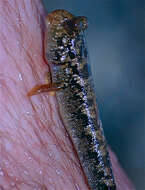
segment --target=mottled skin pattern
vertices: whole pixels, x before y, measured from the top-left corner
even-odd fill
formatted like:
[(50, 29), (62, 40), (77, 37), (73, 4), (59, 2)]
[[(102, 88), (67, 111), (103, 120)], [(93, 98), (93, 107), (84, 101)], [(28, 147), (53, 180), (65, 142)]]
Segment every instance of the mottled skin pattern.
[(47, 61), (52, 63), (51, 68), (52, 87), (60, 88), (56, 93), (62, 119), (76, 149), (79, 158), (90, 186), (91, 190), (115, 190), (116, 188), (113, 176), (105, 139), (103, 132), (101, 123), (98, 118), (98, 115), (96, 107), (96, 100), (92, 83), (91, 75), (88, 67), (87, 58), (87, 51), (85, 47), (83, 32), (87, 27), (87, 21), (85, 17), (76, 17), (70, 13), (64, 10), (56, 10), (47, 16), (46, 21), (45, 48), (45, 54)]

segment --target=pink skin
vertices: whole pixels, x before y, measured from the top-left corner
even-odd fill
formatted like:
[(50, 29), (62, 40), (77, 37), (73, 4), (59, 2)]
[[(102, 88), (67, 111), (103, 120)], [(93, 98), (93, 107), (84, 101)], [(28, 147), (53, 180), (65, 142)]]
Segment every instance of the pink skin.
[[(43, 23), (44, 15), (44, 11), (42, 6), (40, 0), (8, 0), (6, 1), (0, 1), (0, 189), (9, 190), (34, 190), (35, 188), (38, 190), (80, 190), (87, 190), (89, 189), (77, 157), (73, 148), (71, 142), (61, 121), (58, 114), (58, 106), (56, 102), (56, 98), (49, 93), (44, 93), (28, 98), (26, 95), (31, 88), (35, 85), (44, 83), (46, 74), (48, 72), (48, 68), (44, 61), (43, 54), (43, 33), (44, 27)], [(123, 171), (120, 167), (114, 154), (110, 151), (116, 183), (117, 183), (118, 190), (133, 190), (134, 188)]]

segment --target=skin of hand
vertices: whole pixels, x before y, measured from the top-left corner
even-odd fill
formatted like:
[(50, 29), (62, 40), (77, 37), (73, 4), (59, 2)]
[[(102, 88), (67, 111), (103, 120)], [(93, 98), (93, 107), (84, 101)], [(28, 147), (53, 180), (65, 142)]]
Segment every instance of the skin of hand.
[[(0, 190), (30, 190), (34, 189), (41, 190), (83, 190), (88, 190), (89, 188), (80, 164), (70, 140), (64, 127), (59, 117), (57, 102), (55, 96), (49, 93), (44, 93), (31, 97), (27, 97), (28, 91), (37, 84), (45, 83), (45, 78), (48, 68), (44, 60), (43, 52), (44, 32), (44, 22), (45, 14), (42, 6), (40, 0), (8, 0), (6, 1), (2, 0), (0, 3), (0, 84)], [(117, 187), (117, 190), (133, 190), (134, 188), (122, 169), (121, 169), (115, 156), (110, 149), (110, 153)]]

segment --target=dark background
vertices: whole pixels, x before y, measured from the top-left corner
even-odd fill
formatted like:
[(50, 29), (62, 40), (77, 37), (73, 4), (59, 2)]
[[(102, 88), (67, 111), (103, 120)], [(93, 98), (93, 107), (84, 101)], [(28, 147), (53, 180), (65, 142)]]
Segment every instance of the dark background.
[(144, 164), (145, 146), (144, 108), (145, 102), (144, 91), (145, 71), (144, 64), (145, 60), (144, 53), (145, 42), (144, 37), (145, 37), (144, 26), (145, 22), (143, 22), (145, 17), (144, 12), (144, 6), (143, 1), (127, 0), (78, 0), (43, 0), (46, 7), (46, 11), (50, 12), (56, 9), (65, 9), (78, 16), (84, 16), (88, 17), (89, 25), (86, 38), (89, 52), (89, 58), (92, 65), (95, 84), (99, 104), (100, 114), (104, 128), (106, 137), (110, 145), (115, 152), (122, 166), (125, 170), (127, 174), (134, 184), (137, 190), (145, 190), (145, 162)]

